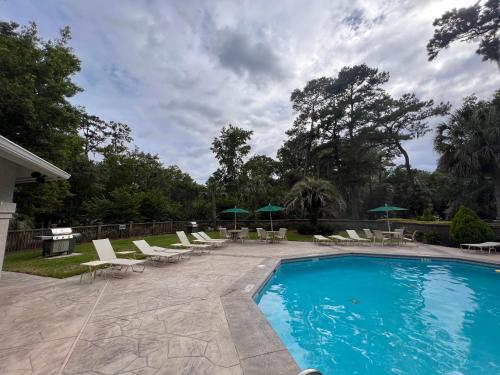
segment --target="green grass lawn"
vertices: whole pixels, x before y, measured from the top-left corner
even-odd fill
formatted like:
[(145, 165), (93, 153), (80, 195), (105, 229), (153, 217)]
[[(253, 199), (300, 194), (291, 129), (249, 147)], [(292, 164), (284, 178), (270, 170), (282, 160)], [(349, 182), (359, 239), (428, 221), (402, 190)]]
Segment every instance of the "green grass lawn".
[[(47, 258), (42, 256), (41, 250), (34, 250), (6, 253), (3, 270), (57, 278), (64, 278), (80, 274), (88, 270), (79, 264), (81, 263), (98, 259), (98, 258), (92, 243), (76, 244), (75, 251), (81, 255), (59, 258)], [(164, 247), (170, 247), (171, 244), (179, 242), (175, 234), (165, 234), (167, 235), (152, 236), (146, 237), (149, 244)], [(112, 244), (115, 251), (137, 250), (132, 243), (133, 238), (126, 239), (112, 240)], [(294, 231), (290, 231), (287, 236), (290, 241), (312, 241), (312, 236), (308, 235), (301, 235)], [(253, 240), (257, 238), (256, 232), (251, 232), (250, 235)], [(212, 232), (210, 235), (214, 238), (219, 238), (218, 233)], [(141, 259), (142, 256), (137, 253), (137, 259)]]

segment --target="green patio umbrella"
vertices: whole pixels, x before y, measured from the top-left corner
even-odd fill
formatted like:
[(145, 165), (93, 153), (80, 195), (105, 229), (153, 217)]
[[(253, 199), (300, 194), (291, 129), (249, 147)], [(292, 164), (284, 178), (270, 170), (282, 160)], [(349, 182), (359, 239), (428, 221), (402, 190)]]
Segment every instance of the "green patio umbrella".
[(272, 212), (277, 212), (282, 211), (285, 209), (283, 207), (272, 205), (269, 202), (269, 204), (258, 209), (257, 208), (257, 212), (269, 212), (271, 228), (271, 231), (273, 231), (272, 214)]
[(389, 231), (391, 231), (389, 217), (389, 212), (394, 211), (406, 211), (409, 209), (394, 206), (390, 206), (386, 204), (383, 206), (382, 206), (368, 210), (368, 212), (385, 212), (386, 214), (387, 223)]
[(236, 215), (239, 213), (248, 213), (248, 211), (244, 209), (235, 207), (234, 208), (223, 210), (225, 211), (221, 211), (221, 213), (234, 213), (234, 229), (236, 229)]

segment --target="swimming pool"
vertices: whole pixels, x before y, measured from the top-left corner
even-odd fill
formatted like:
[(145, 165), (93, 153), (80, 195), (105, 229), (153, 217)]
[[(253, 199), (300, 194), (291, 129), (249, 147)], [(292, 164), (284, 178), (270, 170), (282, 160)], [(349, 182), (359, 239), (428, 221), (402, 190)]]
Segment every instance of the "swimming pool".
[(283, 263), (256, 297), (257, 304), (301, 368), (317, 368), (325, 374), (500, 374), (500, 274), (495, 268), (467, 263), (425, 259), (421, 260), (359, 256), (347, 256), (325, 259)]

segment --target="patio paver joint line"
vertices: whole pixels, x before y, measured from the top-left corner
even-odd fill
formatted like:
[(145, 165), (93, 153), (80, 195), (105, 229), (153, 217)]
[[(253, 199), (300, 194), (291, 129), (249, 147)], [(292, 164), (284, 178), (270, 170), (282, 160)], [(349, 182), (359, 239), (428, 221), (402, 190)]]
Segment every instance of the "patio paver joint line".
[(95, 310), (103, 295), (105, 290), (109, 283), (106, 279), (105, 283), (92, 307), (87, 316), (79, 332), (71, 346), (57, 374), (58, 375), (62, 375), (67, 364), (75, 348), (77, 343), (82, 335), (90, 320)]

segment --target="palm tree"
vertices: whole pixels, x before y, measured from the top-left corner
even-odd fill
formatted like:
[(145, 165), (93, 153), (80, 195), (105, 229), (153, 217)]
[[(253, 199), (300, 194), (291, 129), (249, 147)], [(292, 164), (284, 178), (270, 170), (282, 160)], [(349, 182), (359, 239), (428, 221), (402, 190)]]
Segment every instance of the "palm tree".
[(493, 181), (496, 204), (496, 219), (500, 221), (500, 90), (498, 90), (491, 101), (478, 101), (476, 97), (469, 97), (465, 99), (463, 104), (450, 118), (448, 122), (438, 126), (436, 137), (434, 143), (435, 149), (441, 154), (438, 165), (458, 177), (470, 178), (476, 180), (482, 176), (489, 178)]
[(286, 205), (287, 209), (299, 208), (302, 212), (307, 211), (312, 225), (317, 225), (318, 220), (320, 213), (325, 211), (336, 214), (345, 208), (345, 204), (344, 200), (334, 185), (327, 180), (317, 179), (306, 177), (294, 185), (287, 196)]

